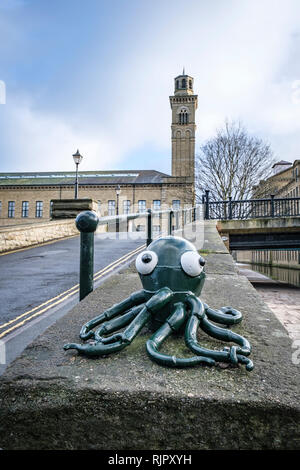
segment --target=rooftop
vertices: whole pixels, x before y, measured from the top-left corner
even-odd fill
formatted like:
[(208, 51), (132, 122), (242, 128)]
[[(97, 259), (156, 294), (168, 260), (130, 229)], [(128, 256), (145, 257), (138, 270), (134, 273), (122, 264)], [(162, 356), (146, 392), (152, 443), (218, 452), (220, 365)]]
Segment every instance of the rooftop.
[[(154, 183), (158, 184), (163, 182), (164, 178), (171, 176), (154, 170), (119, 170), (111, 171), (107, 171), (86, 171), (78, 172), (79, 179), (79, 183), (83, 185), (108, 184), (139, 184)], [(71, 171), (67, 172), (29, 172), (7, 173), (0, 173), (0, 186), (15, 185), (23, 185), (27, 186), (32, 185), (61, 185), (74, 184), (75, 177), (76, 173)]]

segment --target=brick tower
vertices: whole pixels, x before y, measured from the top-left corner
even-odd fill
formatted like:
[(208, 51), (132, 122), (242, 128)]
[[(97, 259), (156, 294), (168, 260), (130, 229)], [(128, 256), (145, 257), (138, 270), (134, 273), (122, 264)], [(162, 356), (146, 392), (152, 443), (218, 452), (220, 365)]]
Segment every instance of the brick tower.
[(185, 74), (184, 68), (183, 73), (174, 79), (175, 85), (174, 95), (169, 97), (172, 111), (172, 123), (171, 127), (172, 137), (172, 176), (181, 177), (187, 177), (194, 181), (195, 171), (195, 133), (196, 129), (195, 118), (195, 112), (197, 108), (198, 95), (194, 95), (193, 88), (193, 78)]

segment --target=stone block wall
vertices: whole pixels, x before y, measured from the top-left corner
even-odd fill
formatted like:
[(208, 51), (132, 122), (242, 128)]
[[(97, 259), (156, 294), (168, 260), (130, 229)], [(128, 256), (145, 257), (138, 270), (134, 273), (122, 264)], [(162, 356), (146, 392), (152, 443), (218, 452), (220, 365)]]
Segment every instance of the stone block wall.
[(79, 233), (75, 225), (75, 219), (70, 220), (54, 221), (36, 224), (25, 224), (27, 225), (0, 228), (0, 252), (4, 252), (42, 243), (53, 240), (78, 235)]

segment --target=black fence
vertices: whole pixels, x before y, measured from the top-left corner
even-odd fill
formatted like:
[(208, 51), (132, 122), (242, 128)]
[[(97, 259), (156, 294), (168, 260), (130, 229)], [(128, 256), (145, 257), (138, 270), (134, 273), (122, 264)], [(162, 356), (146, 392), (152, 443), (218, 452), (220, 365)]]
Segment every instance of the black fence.
[(203, 195), (204, 211), (204, 218), (207, 220), (211, 219), (222, 220), (264, 218), (270, 218), (296, 216), (300, 216), (300, 198), (276, 198), (272, 196), (268, 199), (258, 199), (238, 200), (234, 200), (230, 197), (225, 201), (211, 201), (207, 190), (205, 195)]

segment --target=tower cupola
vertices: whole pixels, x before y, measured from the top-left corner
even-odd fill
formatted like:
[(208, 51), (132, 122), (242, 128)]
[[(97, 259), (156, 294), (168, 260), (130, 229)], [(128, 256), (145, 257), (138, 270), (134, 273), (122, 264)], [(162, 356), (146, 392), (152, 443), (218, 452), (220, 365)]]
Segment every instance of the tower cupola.
[(174, 91), (174, 95), (184, 95), (188, 94), (189, 95), (193, 95), (193, 77), (190, 76), (185, 74), (185, 70), (183, 67), (183, 71), (181, 75), (177, 76), (174, 80), (175, 89)]

